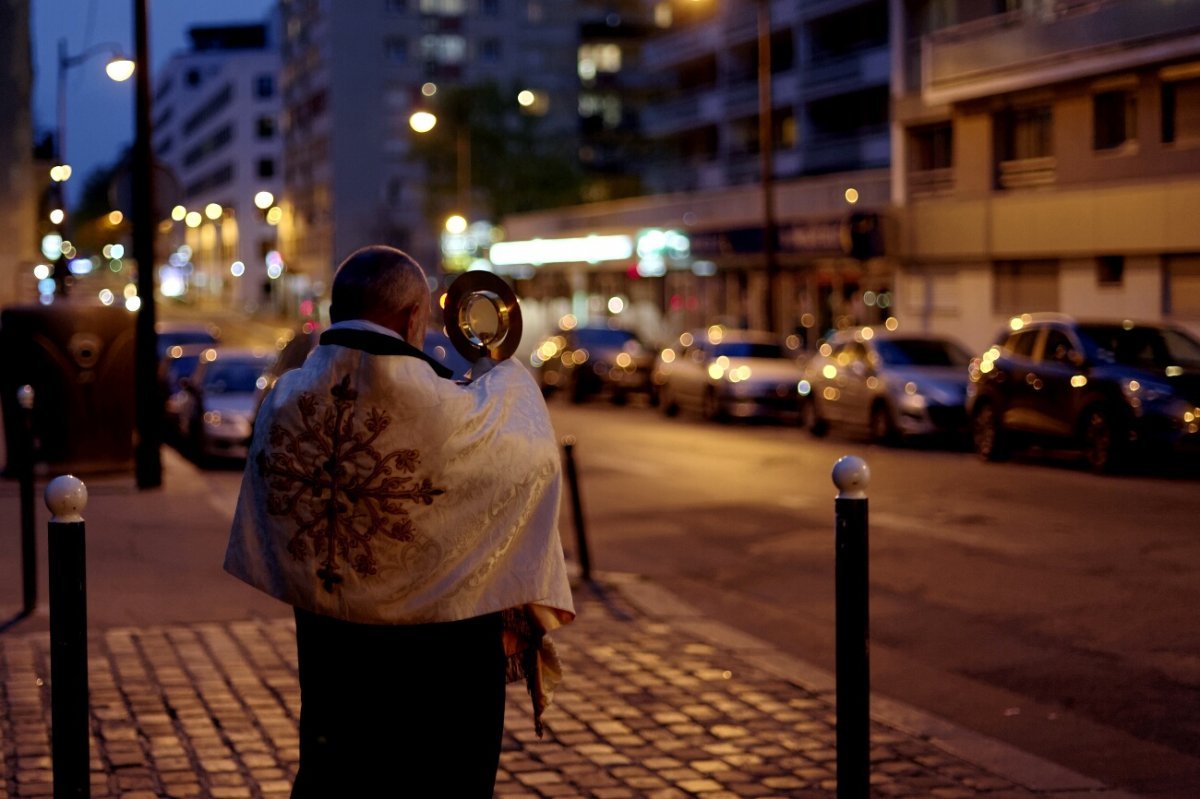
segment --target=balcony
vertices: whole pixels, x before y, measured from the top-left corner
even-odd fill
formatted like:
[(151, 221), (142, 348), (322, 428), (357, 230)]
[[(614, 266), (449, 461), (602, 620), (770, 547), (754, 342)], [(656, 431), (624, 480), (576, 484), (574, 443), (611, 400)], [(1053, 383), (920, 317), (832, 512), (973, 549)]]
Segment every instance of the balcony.
[(1051, 156), (1004, 161), (998, 163), (998, 173), (997, 177), (998, 187), (1004, 189), (1031, 188), (1045, 186), (1053, 184), (1056, 178), (1056, 159)]
[(1092, 1), (1062, 0), (1048, 10), (1018, 10), (947, 28), (924, 37), (922, 44), (922, 95), (926, 103), (935, 104), (974, 99), (1052, 83), (1098, 75), (1195, 54), (1200, 33), (1200, 0), (1096, 0)]
[(812, 61), (804, 72), (804, 94), (809, 99), (845, 93), (868, 86), (888, 84), (890, 73), (890, 56), (887, 46), (882, 46), (835, 58), (829, 58)]

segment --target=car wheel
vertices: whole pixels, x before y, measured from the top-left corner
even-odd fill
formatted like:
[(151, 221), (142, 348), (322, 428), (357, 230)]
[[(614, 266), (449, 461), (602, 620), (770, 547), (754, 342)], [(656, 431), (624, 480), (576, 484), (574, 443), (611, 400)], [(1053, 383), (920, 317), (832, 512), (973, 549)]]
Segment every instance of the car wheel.
[(815, 437), (820, 438), (826, 436), (829, 431), (829, 425), (827, 421), (821, 417), (816, 406), (815, 400), (810, 398), (803, 402), (801, 409), (801, 426), (809, 430), (810, 434)]
[(871, 439), (877, 443), (896, 444), (899, 438), (898, 431), (886, 403), (878, 402), (872, 407), (869, 420), (869, 430)]
[(1085, 413), (1083, 436), (1085, 460), (1092, 471), (1098, 474), (1116, 473), (1124, 463), (1120, 432), (1110, 413), (1102, 407), (1093, 407)]
[(673, 393), (666, 384), (659, 389), (659, 400), (661, 409), (665, 416), (669, 417), (673, 417), (678, 415), (680, 409), (677, 401)]
[(581, 378), (577, 372), (573, 372), (572, 378), (570, 382), (570, 398), (572, 403), (580, 404), (588, 400), (589, 388), (585, 379)]
[(1000, 417), (992, 403), (986, 402), (978, 407), (973, 418), (973, 435), (974, 447), (977, 453), (983, 460), (994, 462), (1004, 460), (1008, 455), (1008, 433), (1004, 430)]
[(710, 387), (705, 393), (702, 406), (702, 414), (705, 420), (722, 420), (725, 416), (719, 399), (715, 390)]

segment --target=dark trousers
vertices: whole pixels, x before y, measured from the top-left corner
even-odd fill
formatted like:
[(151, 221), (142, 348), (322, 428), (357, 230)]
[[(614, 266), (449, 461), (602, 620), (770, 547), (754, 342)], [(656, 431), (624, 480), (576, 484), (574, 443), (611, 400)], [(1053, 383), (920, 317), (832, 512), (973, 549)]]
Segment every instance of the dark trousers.
[(291, 799), (491, 799), (501, 748), (505, 695), (505, 666), (499, 614), (448, 623), (404, 626), (354, 624), (295, 610), (301, 696), (299, 769)]

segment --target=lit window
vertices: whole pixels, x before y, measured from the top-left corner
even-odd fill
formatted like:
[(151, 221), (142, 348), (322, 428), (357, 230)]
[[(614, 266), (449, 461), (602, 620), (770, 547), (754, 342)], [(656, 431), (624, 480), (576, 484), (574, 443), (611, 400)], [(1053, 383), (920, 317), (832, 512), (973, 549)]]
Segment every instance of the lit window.
[(449, 16), (454, 16), (463, 15), (466, 11), (466, 0), (420, 0), (420, 12), (427, 14)]
[(443, 35), (426, 35), (421, 38), (421, 53), (424, 61), (442, 64), (458, 64), (464, 61), (466, 53), (466, 43), (463, 36), (451, 34)]

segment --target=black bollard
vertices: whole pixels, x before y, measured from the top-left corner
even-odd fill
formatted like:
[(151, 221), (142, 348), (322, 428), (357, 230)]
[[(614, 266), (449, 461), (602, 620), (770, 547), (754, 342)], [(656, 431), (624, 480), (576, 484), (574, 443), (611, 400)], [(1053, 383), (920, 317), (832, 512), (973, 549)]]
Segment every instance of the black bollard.
[(574, 436), (566, 436), (562, 440), (564, 450), (566, 471), (572, 503), (573, 518), (576, 531), (578, 555), (582, 579), (591, 582), (591, 571), (590, 556), (587, 539), (581, 498), (579, 490), (577, 471), (573, 453), (575, 442)]
[(846, 455), (836, 463), (833, 472), (833, 480), (839, 491), (836, 501), (835, 571), (836, 617), (836, 701), (837, 799), (868, 799), (870, 771), (869, 705), (870, 689), (868, 623), (868, 504), (865, 489), (869, 481), (869, 470), (862, 458)]
[(36, 608), (38, 590), (37, 579), (36, 527), (34, 498), (36, 446), (34, 440), (33, 409), (34, 391), (31, 385), (23, 385), (17, 392), (18, 405), (20, 409), (19, 482), (23, 604), (22, 615), (29, 616)]
[(77, 478), (67, 475), (53, 479), (45, 491), (46, 503), (52, 514), (48, 527), (48, 554), (49, 576), (53, 799), (86, 799), (90, 796), (89, 727), (86, 590), (85, 523), (80, 513), (88, 501), (86, 486)]

